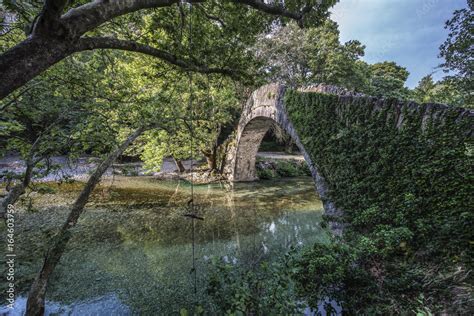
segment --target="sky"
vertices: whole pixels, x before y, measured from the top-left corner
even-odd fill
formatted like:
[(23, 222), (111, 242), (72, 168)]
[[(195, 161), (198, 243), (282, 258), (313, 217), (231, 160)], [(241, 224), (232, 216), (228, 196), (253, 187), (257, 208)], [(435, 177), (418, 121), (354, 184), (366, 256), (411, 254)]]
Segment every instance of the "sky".
[(406, 85), (413, 89), (422, 77), (433, 72), (434, 79), (438, 80), (444, 76), (443, 72), (435, 67), (443, 61), (437, 57), (439, 53), (439, 47), (447, 37), (448, 31), (444, 29), (445, 21), (451, 17), (454, 10), (467, 7), (467, 0), (342, 0), (331, 10), (331, 17), (338, 23), (342, 42), (355, 39), (359, 41), (366, 46), (364, 60), (369, 63), (374, 63), (384, 61), (394, 61), (408, 70), (410, 74)]

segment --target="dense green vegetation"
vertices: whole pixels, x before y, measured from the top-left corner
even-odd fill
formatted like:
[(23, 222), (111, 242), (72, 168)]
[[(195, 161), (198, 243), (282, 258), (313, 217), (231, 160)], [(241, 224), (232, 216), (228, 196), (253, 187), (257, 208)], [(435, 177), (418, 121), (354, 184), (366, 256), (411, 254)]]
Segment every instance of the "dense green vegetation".
[(474, 107), (474, 97), (472, 92), (473, 86), (473, 46), (474, 34), (472, 30), (472, 25), (474, 22), (474, 0), (467, 0), (467, 7), (459, 10), (454, 11), (452, 18), (447, 21), (445, 27), (449, 32), (448, 36), (444, 43), (440, 46), (440, 52), (439, 57), (443, 58), (444, 62), (440, 66), (448, 75), (439, 83), (445, 91), (438, 94), (437, 98), (445, 101), (447, 97), (447, 103), (455, 105), (459, 105), (472, 108)]
[(235, 313), (255, 314), (292, 314), (300, 310), (305, 305), (298, 301), (298, 297), (293, 289), (294, 283), (291, 278), (291, 271), (288, 267), (292, 259), (291, 255), (290, 254), (271, 260), (262, 260), (254, 266), (242, 264), (233, 265), (216, 258), (209, 264), (211, 267), (210, 279), (208, 282), (207, 291), (210, 297), (215, 310), (227, 315)]
[[(311, 303), (328, 296), (337, 299), (347, 311), (355, 313), (382, 313), (429, 310), (435, 312), (465, 313), (474, 306), (470, 297), (472, 281), (468, 271), (472, 268), (472, 247), (474, 217), (472, 211), (474, 182), (473, 165), (472, 117), (459, 120), (460, 110), (447, 108), (442, 118), (435, 118), (422, 122), (424, 112), (394, 100), (386, 101), (379, 111), (372, 111), (377, 100), (368, 98), (341, 99), (336, 96), (288, 91), (285, 98), (287, 109), (305, 147), (329, 186), (329, 196), (344, 213), (342, 221), (347, 224), (342, 240), (336, 240), (330, 245), (317, 245), (305, 251), (297, 261), (295, 276), (300, 294)], [(397, 129), (397, 105), (401, 105), (403, 124)]]

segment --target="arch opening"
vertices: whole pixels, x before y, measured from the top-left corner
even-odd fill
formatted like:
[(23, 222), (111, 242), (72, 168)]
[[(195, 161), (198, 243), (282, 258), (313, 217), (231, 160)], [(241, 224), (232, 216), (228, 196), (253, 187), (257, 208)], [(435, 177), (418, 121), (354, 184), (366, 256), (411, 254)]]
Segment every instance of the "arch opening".
[[(333, 216), (340, 216), (343, 212), (337, 208), (331, 200), (327, 198), (327, 186), (324, 179), (319, 173), (316, 166), (302, 144), (296, 130), (290, 120), (286, 111), (284, 103), (285, 86), (276, 83), (263, 86), (253, 92), (244, 107), (236, 132), (236, 141), (229, 153), (227, 157), (228, 161), (226, 171), (229, 181), (236, 182), (253, 181), (257, 179), (256, 168), (255, 164), (258, 151), (265, 135), (273, 124), (277, 125), (289, 135), (294, 142), (309, 168), (314, 182), (316, 190), (323, 203), (326, 214)], [(342, 227), (335, 223), (329, 223), (336, 235), (342, 231)]]
[[(289, 159), (299, 159), (297, 155), (302, 155), (301, 149), (292, 135), (287, 132), (277, 121), (269, 117), (257, 116), (248, 121), (243, 127), (242, 131), (238, 139), (233, 174), (233, 182), (243, 182), (254, 181), (259, 179), (257, 171), (257, 157), (262, 156), (258, 154), (264, 154), (263, 158), (278, 159), (279, 155), (283, 157), (279, 159), (288, 159), (288, 155), (295, 155), (295, 157)], [(306, 165), (311, 166), (303, 155)], [(280, 136), (276, 137), (276, 133), (280, 133)], [(261, 150), (268, 146), (267, 150)], [(266, 140), (265, 146), (262, 144)]]
[(259, 117), (255, 117), (246, 124), (242, 132), (238, 141), (238, 142), (234, 173), (234, 181), (244, 182), (245, 181), (254, 181), (258, 179), (255, 165), (258, 150), (263, 139), (266, 134), (275, 121), (267, 117)]

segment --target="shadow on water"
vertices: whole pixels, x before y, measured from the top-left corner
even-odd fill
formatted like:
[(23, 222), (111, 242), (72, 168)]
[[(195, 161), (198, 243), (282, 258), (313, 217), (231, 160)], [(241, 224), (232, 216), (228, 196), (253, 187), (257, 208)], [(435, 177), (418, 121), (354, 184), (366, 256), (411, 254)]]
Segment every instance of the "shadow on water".
[[(194, 295), (193, 280), (190, 270), (192, 265), (191, 248), (192, 221), (184, 216), (190, 196), (190, 184), (179, 181), (160, 181), (147, 177), (107, 178), (94, 193), (85, 213), (76, 227), (67, 251), (52, 277), (47, 295), (48, 301), (47, 312), (78, 315), (97, 307), (96, 315), (140, 313), (146, 314), (155, 313), (163, 314), (176, 313), (183, 307), (191, 306), (198, 297), (205, 302), (205, 293), (207, 262), (211, 256), (221, 257), (230, 262), (253, 263), (283, 254), (292, 246), (328, 240), (327, 234), (319, 225), (323, 206), (315, 193), (312, 178), (296, 178), (236, 184), (233, 190), (228, 190), (221, 184), (195, 186), (195, 202), (200, 215), (204, 220), (195, 222), (198, 294)], [(33, 213), (20, 208), (16, 220), (16, 250), (19, 266), (16, 273), (18, 294), (16, 313), (20, 313), (25, 301), (23, 296), (40, 265), (46, 241), (65, 218), (68, 206), (82, 187), (82, 183), (61, 184), (48, 184), (55, 193), (33, 196)], [(1, 230), (2, 238), (6, 231)]]

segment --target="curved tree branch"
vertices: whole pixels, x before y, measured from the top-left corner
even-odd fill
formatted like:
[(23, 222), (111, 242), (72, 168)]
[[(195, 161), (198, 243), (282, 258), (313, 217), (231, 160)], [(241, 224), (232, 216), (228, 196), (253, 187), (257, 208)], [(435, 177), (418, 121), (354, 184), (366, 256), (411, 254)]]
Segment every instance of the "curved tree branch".
[[(113, 18), (129, 13), (144, 9), (167, 7), (179, 3), (179, 0), (97, 0), (70, 10), (62, 16), (62, 20), (69, 25), (72, 32), (77, 36), (83, 35), (87, 31), (92, 29)], [(278, 5), (268, 4), (259, 0), (230, 0), (235, 3), (247, 5), (259, 11), (269, 14), (282, 16), (299, 21), (303, 19), (304, 15), (310, 12), (315, 6), (307, 4), (300, 12), (295, 12), (288, 10), (283, 5)], [(207, 0), (186, 0), (190, 3), (203, 3)]]
[[(144, 9), (168, 7), (179, 2), (179, 0), (96, 0), (70, 10), (65, 14), (61, 18), (69, 27), (72, 36), (81, 36), (86, 32), (95, 28), (107, 21), (119, 16)], [(205, 0), (189, 0), (192, 2), (201, 2)]]
[(134, 41), (122, 40), (110, 37), (83, 37), (75, 44), (76, 51), (81, 51), (99, 49), (116, 49), (134, 52), (137, 52), (156, 57), (168, 63), (179, 67), (184, 70), (192, 71), (207, 74), (223, 74), (234, 78), (239, 75), (236, 71), (226, 68), (210, 68), (204, 65), (180, 58), (168, 52), (143, 44), (138, 43)]

